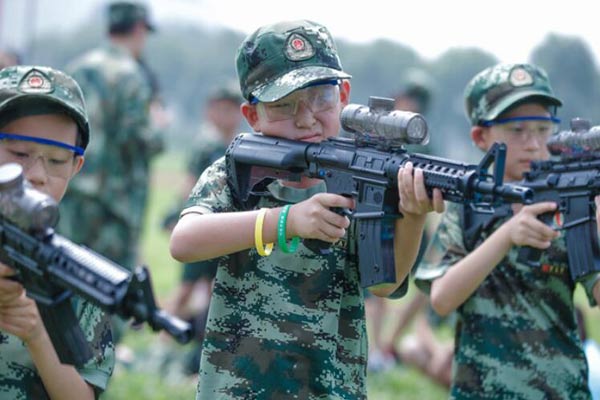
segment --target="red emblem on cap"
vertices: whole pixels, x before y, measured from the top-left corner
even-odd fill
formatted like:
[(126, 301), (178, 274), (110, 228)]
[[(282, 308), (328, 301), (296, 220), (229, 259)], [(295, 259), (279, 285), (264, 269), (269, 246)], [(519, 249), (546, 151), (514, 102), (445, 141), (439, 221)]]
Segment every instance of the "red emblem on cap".
[(35, 75), (34, 76), (30, 76), (27, 81), (28, 86), (32, 88), (39, 88), (43, 86), (44, 82), (43, 78), (39, 76)]
[(297, 33), (292, 33), (288, 38), (285, 45), (285, 54), (288, 59), (292, 61), (300, 61), (308, 59), (315, 55), (315, 51), (310, 42), (307, 38)]
[(300, 38), (297, 37), (293, 39), (291, 43), (292, 46), (295, 50), (300, 51), (304, 50), (305, 46), (305, 42)]
[(525, 71), (523, 70), (516, 70), (514, 76), (514, 77), (517, 81), (521, 81), (525, 79), (526, 77)]

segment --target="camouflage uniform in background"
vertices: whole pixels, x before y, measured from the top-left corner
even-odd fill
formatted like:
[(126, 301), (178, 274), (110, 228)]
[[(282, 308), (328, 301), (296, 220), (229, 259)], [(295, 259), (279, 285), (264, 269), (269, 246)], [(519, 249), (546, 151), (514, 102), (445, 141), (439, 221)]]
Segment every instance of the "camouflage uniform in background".
[[(68, 115), (78, 124), (81, 142), (79, 146), (86, 148), (90, 139), (88, 120), (81, 90), (71, 78), (59, 71), (46, 67), (19, 66), (7, 68), (0, 71), (0, 128), (17, 116), (22, 117), (31, 115), (60, 113)], [(104, 312), (98, 307), (75, 295), (70, 299), (80, 326), (94, 357), (76, 371), (88, 383), (94, 387), (96, 398), (105, 390), (115, 364), (114, 346), (109, 320)], [(38, 400), (49, 399), (48, 395), (27, 348), (21, 339), (13, 335), (0, 331), (0, 399), (33, 399)], [(35, 82), (37, 86), (28, 88), (29, 82)]]
[(131, 269), (135, 264), (149, 190), (150, 160), (162, 150), (162, 139), (149, 126), (149, 106), (151, 99), (151, 87), (146, 75), (135, 59), (128, 51), (112, 43), (83, 55), (68, 67), (69, 72), (81, 84), (89, 111), (91, 129), (95, 136), (86, 153), (86, 166), (72, 182), (61, 207), (61, 232), (77, 243), (82, 243), (127, 268)]
[[(552, 241), (551, 246), (542, 252), (539, 269), (516, 261), (520, 248), (514, 245), (507, 255), (487, 276), (476, 290), (457, 310), (459, 320), (456, 328), (451, 399), (590, 399), (587, 379), (588, 369), (578, 332), (573, 299), (576, 283), (570, 278), (565, 234)], [(561, 102), (554, 95), (544, 70), (528, 64), (505, 64), (486, 69), (474, 78), (465, 90), (468, 117), (473, 126), (494, 120), (515, 104), (532, 103), (560, 106)], [(427, 251), (415, 274), (416, 285), (428, 293), (431, 288), (431, 282), (443, 275), (469, 253), (464, 240), (465, 210), (462, 205), (448, 204), (447, 209)], [(581, 280), (591, 305), (595, 303), (592, 290), (599, 275), (592, 275)], [(498, 220), (476, 245), (482, 242), (511, 216)]]
[[(219, 133), (209, 134), (205, 134), (209, 131), (215, 129), (207, 124), (203, 124), (202, 135), (201, 134), (202, 141), (196, 144), (195, 149), (188, 161), (187, 168), (188, 175), (200, 177), (204, 170), (225, 154), (226, 148), (226, 144), (216, 138)], [(185, 263), (183, 267), (182, 280), (188, 282), (195, 281), (200, 278), (213, 279), (216, 272), (217, 264), (217, 260), (203, 260), (205, 261), (190, 263)]]
[(188, 160), (187, 167), (188, 174), (196, 177), (200, 177), (204, 170), (224, 155), (227, 147), (227, 145), (218, 139), (219, 135), (216, 130), (212, 125), (206, 123), (202, 125), (201, 132), (198, 141), (194, 143), (194, 148)]
[[(260, 257), (254, 249), (223, 257), (218, 267), (202, 354), (197, 398), (211, 400), (218, 398), (271, 399), (293, 398), (308, 399), (321, 398), (336, 399), (363, 398), (365, 393), (366, 357), (367, 344), (362, 291), (359, 284), (358, 268), (347, 247), (352, 240), (339, 240), (330, 256), (319, 256), (301, 245), (294, 254), (285, 254), (276, 247), (269, 257)], [(189, 211), (195, 208), (203, 213), (243, 211), (235, 208), (226, 180), (225, 163), (223, 158), (204, 172), (193, 191), (187, 204)], [(285, 187), (275, 182), (268, 187), (273, 197), (261, 199), (256, 208), (279, 207), (304, 200), (325, 189), (322, 185), (304, 190)], [(276, 372), (282, 379), (273, 379), (272, 374)]]

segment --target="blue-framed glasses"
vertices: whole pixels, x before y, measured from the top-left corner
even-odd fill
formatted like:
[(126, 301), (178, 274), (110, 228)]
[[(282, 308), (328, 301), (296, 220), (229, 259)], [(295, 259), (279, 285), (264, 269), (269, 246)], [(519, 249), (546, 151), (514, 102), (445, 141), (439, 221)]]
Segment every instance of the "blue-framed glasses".
[(84, 154), (84, 149), (78, 146), (74, 146), (66, 143), (49, 139), (24, 135), (7, 133), (0, 132), (0, 140), (5, 139), (10, 139), (17, 140), (34, 142), (42, 144), (60, 147), (71, 151), (75, 154), (80, 156)]
[(539, 139), (546, 139), (553, 134), (557, 133), (559, 129), (560, 119), (555, 117), (535, 116), (521, 116), (519, 117), (506, 118), (489, 121), (485, 121), (480, 125), (487, 127), (497, 126), (512, 137), (518, 140), (525, 141), (532, 137)]
[(72, 168), (75, 155), (80, 156), (84, 154), (84, 149), (80, 147), (49, 139), (16, 134), (0, 132), (0, 147), (3, 153), (2, 157), (4, 162), (15, 162), (21, 164), (25, 170), (30, 168), (40, 159), (48, 175), (63, 178), (69, 178), (72, 174)]

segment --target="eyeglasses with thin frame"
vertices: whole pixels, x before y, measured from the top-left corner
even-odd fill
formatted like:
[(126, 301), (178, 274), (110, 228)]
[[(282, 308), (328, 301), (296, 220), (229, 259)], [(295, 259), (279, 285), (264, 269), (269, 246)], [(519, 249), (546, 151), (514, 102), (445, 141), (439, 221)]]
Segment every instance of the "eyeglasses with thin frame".
[(525, 142), (531, 138), (538, 140), (546, 140), (552, 135), (559, 131), (560, 119), (555, 117), (535, 116), (522, 116), (516, 117), (492, 120), (483, 122), (481, 126), (488, 127), (496, 126), (500, 128), (512, 138), (520, 142)]
[(26, 171), (32, 167), (40, 159), (47, 174), (54, 177), (67, 178), (72, 174), (72, 169), (75, 158), (83, 153), (81, 148), (64, 143), (46, 139), (13, 134), (0, 133), (0, 148), (4, 156), (5, 162), (15, 162), (21, 164)]
[(253, 103), (257, 105), (257, 110), (270, 121), (273, 122), (292, 119), (297, 113), (301, 102), (314, 113), (322, 112), (330, 110), (337, 106), (339, 101), (339, 86), (338, 81), (326, 81), (298, 90), (279, 100), (272, 102), (262, 102), (254, 101)]

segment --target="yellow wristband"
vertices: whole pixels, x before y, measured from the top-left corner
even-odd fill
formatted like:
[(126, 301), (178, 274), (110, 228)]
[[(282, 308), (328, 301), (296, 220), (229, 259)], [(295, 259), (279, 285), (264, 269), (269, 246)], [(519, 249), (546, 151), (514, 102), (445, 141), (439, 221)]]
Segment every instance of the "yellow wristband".
[(271, 254), (273, 247), (273, 243), (268, 243), (263, 247), (263, 240), (262, 235), (264, 219), (266, 213), (268, 209), (263, 207), (259, 212), (256, 219), (255, 226), (255, 246), (259, 255), (262, 256), (268, 256)]

